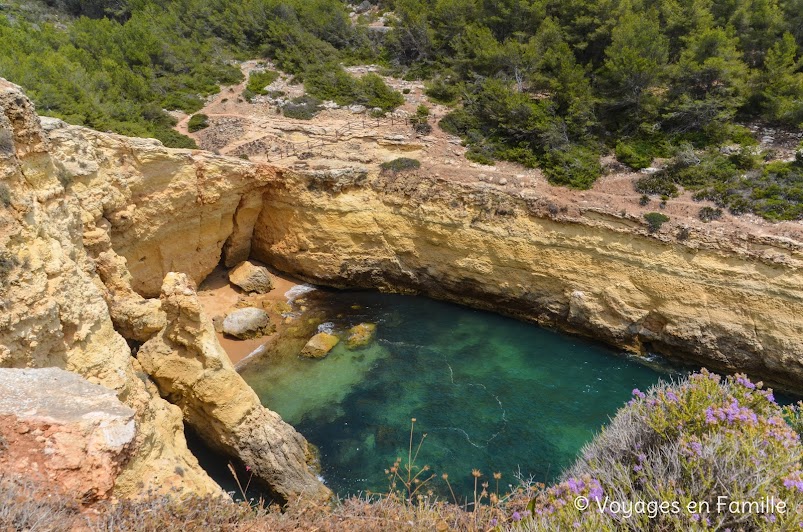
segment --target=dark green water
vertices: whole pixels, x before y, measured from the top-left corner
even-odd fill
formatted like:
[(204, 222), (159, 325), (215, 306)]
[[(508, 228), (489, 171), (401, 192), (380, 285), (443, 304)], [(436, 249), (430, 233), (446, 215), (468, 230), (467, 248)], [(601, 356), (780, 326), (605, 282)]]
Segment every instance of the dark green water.
[(268, 407), (278, 412), (321, 450), (322, 473), (328, 485), (342, 495), (366, 490), (387, 491), (386, 470), (398, 456), (407, 458), (411, 417), (416, 419), (416, 443), (423, 432), (428, 433), (416, 463), (429, 465), (437, 477), (436, 491), (445, 488), (439, 476), (446, 471), (456, 491), (465, 496), (473, 491), (472, 467), (480, 469), (487, 480), (494, 471), (503, 473), (502, 485), (515, 482), (517, 472), (541, 482), (555, 479), (575, 458), (579, 450), (630, 397), (633, 388), (646, 389), (667, 373), (658, 366), (648, 367), (596, 344), (493, 314), (422, 298), (361, 292), (317, 293), (311, 296), (324, 311), (336, 333), (363, 321), (378, 324), (375, 344), (351, 352), (342, 341), (325, 360), (311, 360), (290, 356), (267, 358), (250, 363), (241, 373)]

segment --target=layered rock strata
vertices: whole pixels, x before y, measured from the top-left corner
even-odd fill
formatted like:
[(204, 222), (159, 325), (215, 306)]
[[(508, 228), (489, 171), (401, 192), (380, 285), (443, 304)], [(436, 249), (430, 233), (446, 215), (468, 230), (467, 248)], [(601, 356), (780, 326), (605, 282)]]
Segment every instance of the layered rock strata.
[(254, 229), (253, 256), (301, 279), (332, 286), (418, 292), (600, 339), (610, 344), (638, 353), (655, 352), (676, 360), (727, 371), (744, 371), (794, 390), (803, 390), (803, 255), (800, 243), (785, 239), (743, 235), (735, 237), (691, 230), (682, 242), (672, 233), (649, 234), (639, 219), (591, 208), (563, 213), (557, 206), (496, 191), (413, 175), (377, 177), (362, 185), (340, 176), (290, 175), (265, 192), (264, 207)]

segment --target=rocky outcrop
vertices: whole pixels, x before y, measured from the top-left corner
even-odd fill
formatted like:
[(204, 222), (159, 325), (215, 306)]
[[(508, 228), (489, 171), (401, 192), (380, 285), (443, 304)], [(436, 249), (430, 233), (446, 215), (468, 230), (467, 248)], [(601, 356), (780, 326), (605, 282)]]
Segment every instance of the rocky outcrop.
[(416, 176), (374, 177), (368, 185), (341, 184), (337, 178), (295, 175), (268, 189), (255, 230), (252, 251), (257, 259), (308, 281), (334, 286), (420, 292), (430, 296), (490, 310), (599, 339), (634, 352), (657, 352), (673, 359), (727, 371), (740, 370), (795, 390), (803, 390), (803, 251), (799, 241), (748, 235), (732, 236), (692, 231), (682, 242), (667, 234), (650, 235), (639, 220), (591, 208), (565, 213), (536, 199), (518, 198), (490, 189)]
[(47, 484), (51, 491), (70, 494), (86, 504), (108, 497), (123, 466), (133, 451), (135, 439), (135, 411), (123, 405), (111, 390), (90, 383), (73, 373), (55, 368), (40, 369), (0, 369), (0, 471), (5, 474), (24, 476)]
[(267, 268), (251, 261), (243, 261), (231, 270), (228, 275), (230, 282), (245, 291), (251, 293), (264, 294), (270, 292), (273, 287), (273, 281)]
[[(124, 338), (116, 332), (105, 296), (109, 290), (97, 274), (105, 268), (90, 257), (82, 241), (104, 233), (104, 228), (95, 224), (95, 220), (102, 220), (105, 207), (125, 199), (112, 195), (104, 199), (104, 192), (126, 184), (121, 175), (101, 186), (95, 161), (105, 142), (80, 144), (81, 138), (73, 139), (71, 155), (59, 157), (28, 99), (15, 87), (0, 80), (0, 136), (12, 140), (0, 153), (0, 332), (0, 367), (11, 368), (39, 367), (59, 367), (78, 373), (91, 382), (113, 390), (122, 402), (136, 411), (137, 431), (129, 457), (116, 481), (115, 495), (136, 496), (148, 491), (165, 492), (174, 489), (201, 495), (222, 493), (220, 489), (201, 468), (186, 446), (179, 409), (160, 398), (155, 387), (143, 374)], [(130, 158), (131, 149), (119, 141), (109, 140)], [(72, 169), (82, 170), (84, 177), (76, 177)], [(109, 160), (106, 164), (110, 167), (116, 162)], [(79, 189), (85, 201), (79, 201)]]
[(247, 339), (261, 336), (265, 334), (270, 323), (268, 314), (264, 310), (251, 307), (238, 309), (228, 314), (223, 321), (222, 326), (222, 331), (226, 334), (241, 339)]
[(318, 480), (308, 464), (312, 459), (312, 454), (305, 439), (275, 413), (263, 407), (257, 396), (234, 369), (225, 352), (218, 343), (211, 320), (205, 316), (191, 282), (185, 274), (169, 273), (165, 279), (161, 294), (162, 309), (167, 315), (167, 326), (139, 349), (137, 356), (144, 369), (155, 381), (164, 397), (181, 408), (185, 420), (211, 446), (241, 461), (278, 496), (286, 500), (297, 497), (328, 498), (329, 490)]
[(128, 138), (68, 125), (55, 119), (43, 119), (53, 155), (64, 164), (71, 181), (71, 192), (81, 204), (80, 216), (87, 229), (98, 227), (107, 233), (114, 253), (125, 259), (126, 270), (131, 274), (131, 286), (136, 293), (147, 298), (158, 297), (162, 281), (169, 271), (183, 271), (199, 284), (222, 261), (232, 266), (248, 258), (253, 221), (261, 207), (262, 192), (267, 184), (278, 179), (279, 171), (267, 166), (253, 164), (243, 160), (216, 156), (208, 152), (168, 149), (155, 140)]
[(339, 342), (339, 338), (335, 335), (324, 332), (321, 332), (314, 335), (305, 345), (300, 352), (301, 356), (308, 358), (325, 358), (329, 353)]

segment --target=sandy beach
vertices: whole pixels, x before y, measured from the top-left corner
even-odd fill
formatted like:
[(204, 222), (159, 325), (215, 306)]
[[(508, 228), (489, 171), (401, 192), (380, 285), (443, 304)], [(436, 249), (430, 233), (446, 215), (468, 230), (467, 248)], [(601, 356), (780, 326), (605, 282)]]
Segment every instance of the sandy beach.
[(288, 310), (287, 304), (288, 298), (285, 294), (294, 287), (304, 284), (287, 276), (271, 271), (275, 287), (268, 294), (250, 295), (228, 281), (228, 269), (219, 266), (203, 281), (198, 290), (198, 296), (204, 310), (209, 317), (224, 316), (235, 309), (250, 306), (264, 309), (270, 315), (271, 321), (276, 327), (276, 332), (266, 336), (245, 340), (240, 340), (217, 332), (218, 340), (228, 355), (232, 363), (236, 365), (261, 346), (267, 344), (287, 325), (281, 313)]

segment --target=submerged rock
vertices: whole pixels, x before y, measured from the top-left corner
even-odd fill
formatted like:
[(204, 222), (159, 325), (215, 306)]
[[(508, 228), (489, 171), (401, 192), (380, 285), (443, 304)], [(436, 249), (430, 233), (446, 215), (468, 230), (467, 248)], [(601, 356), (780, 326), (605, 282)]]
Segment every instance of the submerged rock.
[(303, 348), (300, 355), (309, 358), (325, 358), (329, 353), (339, 342), (339, 338), (332, 334), (325, 332), (320, 332), (312, 337)]
[(224, 320), (222, 326), (223, 332), (228, 335), (233, 336), (239, 339), (245, 339), (254, 338), (265, 334), (270, 323), (269, 315), (264, 310), (251, 307), (236, 310), (227, 315)]
[(266, 268), (251, 261), (244, 261), (233, 268), (228, 275), (229, 281), (247, 292), (252, 292), (262, 294), (269, 292), (273, 289), (273, 281), (269, 272)]
[(5, 474), (15, 474), (47, 483), (53, 490), (71, 494), (87, 502), (95, 501), (109, 496), (123, 465), (130, 456), (136, 434), (135, 411), (121, 403), (113, 391), (98, 385), (92, 384), (76, 374), (57, 368), (38, 369), (0, 369), (0, 440), (2, 447), (0, 454), (0, 470)]
[(347, 341), (348, 348), (356, 348), (366, 346), (373, 340), (376, 329), (376, 324), (370, 323), (361, 323), (349, 329), (349, 335)]

